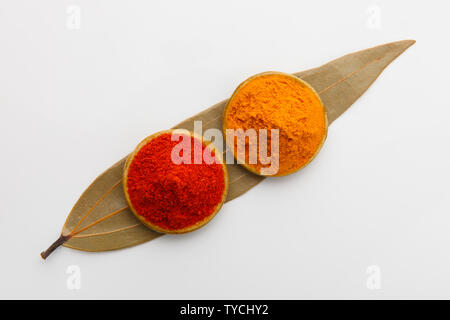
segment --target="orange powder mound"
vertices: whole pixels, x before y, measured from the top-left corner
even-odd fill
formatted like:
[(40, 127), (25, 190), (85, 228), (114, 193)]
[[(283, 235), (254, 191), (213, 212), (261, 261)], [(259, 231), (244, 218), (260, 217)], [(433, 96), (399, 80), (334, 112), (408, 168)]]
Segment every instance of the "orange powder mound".
[[(257, 133), (261, 129), (279, 129), (279, 167), (278, 172), (271, 175), (278, 176), (287, 175), (298, 170), (310, 162), (319, 150), (327, 135), (327, 120), (325, 110), (317, 93), (303, 81), (291, 75), (279, 73), (264, 73), (250, 78), (238, 87), (228, 103), (224, 113), (224, 129), (255, 129)], [(259, 157), (257, 163), (249, 165), (249, 141), (247, 138), (245, 147), (246, 153), (244, 166), (254, 173), (261, 174), (261, 167), (271, 167), (261, 163)], [(269, 134), (267, 145), (270, 154), (271, 138)], [(236, 156), (237, 139), (235, 139), (233, 149)]]

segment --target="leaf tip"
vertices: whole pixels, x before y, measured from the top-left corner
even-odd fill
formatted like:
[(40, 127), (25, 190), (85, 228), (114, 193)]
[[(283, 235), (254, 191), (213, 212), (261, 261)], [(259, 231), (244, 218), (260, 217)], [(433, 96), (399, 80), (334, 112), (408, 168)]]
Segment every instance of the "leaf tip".
[(416, 40), (412, 39), (408, 39), (400, 41), (399, 42), (404, 44), (405, 49), (406, 49), (410, 47), (416, 43)]

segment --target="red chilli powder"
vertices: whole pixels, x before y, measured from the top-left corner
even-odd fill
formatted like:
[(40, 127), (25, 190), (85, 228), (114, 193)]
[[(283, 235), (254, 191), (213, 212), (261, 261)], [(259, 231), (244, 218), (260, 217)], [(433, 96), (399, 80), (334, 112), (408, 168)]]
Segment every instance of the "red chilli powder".
[[(206, 147), (201, 141), (191, 136), (191, 163), (174, 164), (171, 158), (172, 149), (181, 142), (171, 140), (171, 133), (164, 133), (150, 141), (137, 152), (128, 167), (127, 184), (129, 200), (137, 213), (150, 223), (166, 230), (180, 230), (191, 226), (203, 220), (214, 212), (217, 205), (221, 202), (225, 187), (225, 179), (222, 164), (214, 162), (210, 164), (205, 163), (203, 156), (200, 164), (194, 164), (194, 144), (201, 148), (203, 155)], [(212, 150), (207, 150), (213, 157), (217, 157)], [(179, 156), (183, 155), (182, 149)]]

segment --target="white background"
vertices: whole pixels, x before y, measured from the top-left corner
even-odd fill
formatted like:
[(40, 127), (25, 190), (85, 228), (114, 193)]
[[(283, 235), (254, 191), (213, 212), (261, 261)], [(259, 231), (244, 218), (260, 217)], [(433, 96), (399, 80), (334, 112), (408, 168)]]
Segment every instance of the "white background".
[[(209, 1), (42, 0), (38, 1), (2, 0), (0, 4), (0, 144), (1, 155), (0, 214), (0, 298), (385, 298), (450, 298), (449, 128), (448, 80), (450, 48), (447, 40), (449, 5), (447, 1)], [(383, 43), (403, 39), (414, 39), (418, 42), (393, 62), (355, 105), (329, 127), (329, 136), (319, 156), (302, 172), (280, 179), (269, 179), (237, 199), (225, 205), (219, 215), (204, 229), (183, 236), (168, 236), (128, 249), (103, 253), (87, 253), (61, 247), (44, 262), (38, 254), (57, 238), (66, 216), (81, 193), (98, 174), (131, 151), (144, 136), (169, 127), (230, 96), (236, 86), (248, 76), (267, 70), (295, 72), (314, 67), (347, 53)], [(81, 287), (72, 291), (67, 286), (69, 265), (81, 268)], [(381, 273), (380, 289), (371, 290), (367, 285), (369, 266), (376, 266)], [(71, 4), (81, 8), (81, 28), (72, 30), (67, 9)]]

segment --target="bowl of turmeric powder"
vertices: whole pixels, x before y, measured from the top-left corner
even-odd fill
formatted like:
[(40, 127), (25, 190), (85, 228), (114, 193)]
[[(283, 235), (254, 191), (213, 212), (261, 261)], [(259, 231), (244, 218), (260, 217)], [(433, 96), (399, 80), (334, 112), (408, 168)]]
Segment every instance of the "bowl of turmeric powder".
[(327, 136), (328, 123), (326, 111), (318, 93), (306, 82), (290, 74), (280, 72), (270, 71), (252, 76), (238, 86), (227, 103), (223, 115), (223, 132), (226, 139), (226, 144), (238, 162), (255, 174), (267, 176), (283, 176), (291, 174), (303, 168), (312, 161), (319, 152)]
[(228, 173), (222, 157), (222, 153), (208, 140), (188, 130), (165, 130), (152, 135), (144, 139), (129, 156), (124, 167), (123, 186), (126, 200), (132, 212), (143, 224), (157, 232), (166, 233), (186, 233), (196, 230), (205, 225), (217, 214), (225, 201), (228, 189)]

